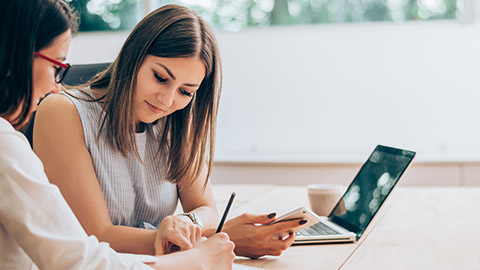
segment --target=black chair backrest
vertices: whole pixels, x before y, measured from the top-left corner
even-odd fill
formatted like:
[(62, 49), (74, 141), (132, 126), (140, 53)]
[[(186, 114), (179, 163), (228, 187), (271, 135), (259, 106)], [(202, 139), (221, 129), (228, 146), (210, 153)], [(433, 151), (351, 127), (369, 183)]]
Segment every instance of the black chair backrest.
[(77, 85), (86, 83), (89, 80), (95, 75), (100, 72), (106, 69), (111, 63), (98, 63), (94, 64), (72, 65), (62, 83), (66, 85), (74, 86)]
[[(100, 72), (106, 69), (111, 63), (98, 63), (94, 64), (72, 65), (62, 83), (63, 84), (73, 86), (86, 83), (95, 75)], [(35, 118), (35, 111), (30, 120), (21, 130), (27, 138), (33, 149), (33, 129)]]

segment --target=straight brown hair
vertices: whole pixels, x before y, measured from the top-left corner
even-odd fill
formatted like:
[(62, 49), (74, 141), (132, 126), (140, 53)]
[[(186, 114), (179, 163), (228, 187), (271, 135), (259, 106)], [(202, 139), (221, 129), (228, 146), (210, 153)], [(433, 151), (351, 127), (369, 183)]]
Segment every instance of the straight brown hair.
[[(166, 180), (176, 183), (185, 179), (195, 179), (199, 177), (204, 166), (208, 168), (205, 185), (209, 178), (213, 163), (215, 130), (222, 79), (220, 58), (217, 42), (211, 29), (195, 12), (188, 8), (176, 5), (168, 5), (155, 10), (143, 19), (134, 29), (125, 42), (118, 56), (108, 69), (98, 74), (87, 84), (91, 89), (100, 93), (99, 98), (94, 100), (101, 102), (106, 113), (101, 124), (100, 132), (106, 132), (107, 139), (111, 146), (125, 156), (133, 152), (140, 160), (136, 144), (134, 113), (133, 102), (137, 75), (146, 55), (168, 58), (182, 58), (199, 57), (204, 63), (206, 70), (206, 75), (191, 101), (184, 109), (175, 112), (151, 124), (146, 124), (146, 132), (153, 134), (161, 134), (159, 153), (164, 152), (168, 153), (166, 162), (167, 166)], [(159, 128), (160, 132), (154, 133), (154, 128)]]
[(32, 114), (33, 92), (33, 67), (34, 53), (48, 47), (57, 37), (70, 29), (73, 35), (77, 31), (78, 21), (76, 13), (62, 0), (1, 0), (0, 5), (0, 27), (1, 31), (0, 46), (0, 116), (6, 118), (12, 117), (20, 108), (20, 113), (10, 123), (17, 129), (26, 123)]

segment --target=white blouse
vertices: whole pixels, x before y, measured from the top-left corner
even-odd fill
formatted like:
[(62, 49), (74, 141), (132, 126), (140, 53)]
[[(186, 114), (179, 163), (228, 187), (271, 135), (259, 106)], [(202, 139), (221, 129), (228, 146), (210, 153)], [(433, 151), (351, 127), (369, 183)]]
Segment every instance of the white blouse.
[(42, 164), (38, 157), (33, 153), (28, 142), (22, 133), (15, 130), (8, 121), (0, 117), (0, 269), (30, 269), (34, 268), (45, 269), (153, 269), (133, 257), (117, 253), (106, 243), (100, 243), (95, 236), (88, 236), (83, 229), (57, 187), (49, 183)]

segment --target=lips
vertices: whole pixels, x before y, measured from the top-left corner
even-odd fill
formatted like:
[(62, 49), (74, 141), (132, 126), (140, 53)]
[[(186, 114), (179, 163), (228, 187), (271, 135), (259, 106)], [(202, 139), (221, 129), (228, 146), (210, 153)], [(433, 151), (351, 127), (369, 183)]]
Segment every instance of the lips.
[(153, 105), (146, 101), (145, 101), (147, 105), (150, 109), (151, 110), (155, 113), (161, 113), (166, 111), (162, 109)]

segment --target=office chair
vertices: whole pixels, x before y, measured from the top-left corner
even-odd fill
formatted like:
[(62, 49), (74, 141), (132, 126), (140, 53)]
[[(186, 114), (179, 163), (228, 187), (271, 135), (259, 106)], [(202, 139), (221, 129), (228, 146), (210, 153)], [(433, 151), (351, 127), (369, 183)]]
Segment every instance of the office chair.
[(62, 84), (67, 85), (73, 86), (86, 83), (95, 75), (100, 72), (106, 69), (111, 63), (98, 63), (94, 64), (73, 65), (71, 66), (62, 83)]
[[(105, 70), (111, 63), (98, 63), (94, 64), (73, 65), (71, 66), (62, 83), (62, 84), (67, 85), (73, 86), (86, 83), (95, 75), (99, 72)], [(36, 111), (34, 112), (31, 118), (27, 124), (19, 130), (26, 136), (32, 148), (33, 148), (33, 129), (35, 118)]]

